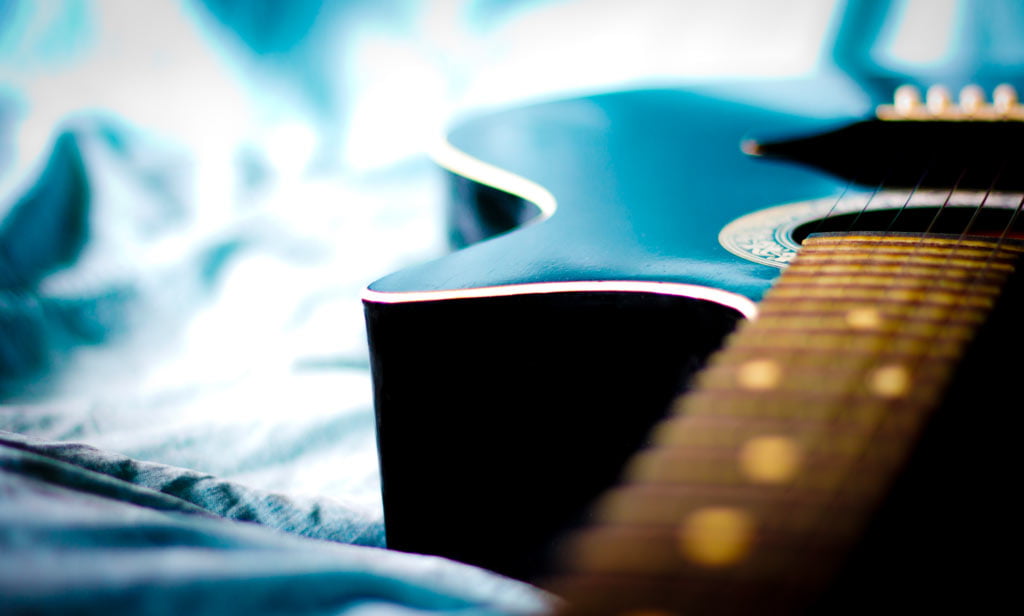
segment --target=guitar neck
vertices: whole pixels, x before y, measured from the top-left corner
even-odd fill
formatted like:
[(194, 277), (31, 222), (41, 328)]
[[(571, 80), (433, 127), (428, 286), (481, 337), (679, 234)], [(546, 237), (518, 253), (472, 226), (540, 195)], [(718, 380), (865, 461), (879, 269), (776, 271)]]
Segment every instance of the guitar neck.
[(883, 234), (840, 234), (809, 237), (797, 258), (763, 300), (759, 319), (742, 324), (652, 435), (653, 446), (634, 457), (622, 484), (605, 495), (593, 512), (592, 525), (571, 537), (565, 544), (563, 569), (549, 586), (568, 600), (567, 613), (616, 614), (639, 610), (657, 613), (704, 613), (788, 612), (808, 606), (829, 586), (904, 467), (927, 422), (940, 402), (966, 349), (1006, 285), (1021, 249), (996, 238), (954, 238)]

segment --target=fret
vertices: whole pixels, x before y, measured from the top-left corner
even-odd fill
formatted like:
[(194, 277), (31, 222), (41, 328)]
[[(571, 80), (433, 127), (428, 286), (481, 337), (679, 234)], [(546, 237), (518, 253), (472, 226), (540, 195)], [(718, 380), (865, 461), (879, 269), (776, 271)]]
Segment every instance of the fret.
[(741, 417), (722, 413), (681, 415), (666, 419), (656, 427), (652, 434), (652, 442), (664, 448), (731, 448), (738, 449), (753, 438), (763, 435), (780, 434), (789, 434), (800, 443), (802, 452), (811, 455), (818, 453), (855, 453), (861, 451), (864, 445), (865, 435), (882, 440), (892, 438), (905, 438), (906, 426), (897, 422), (891, 422), (883, 429), (877, 426), (877, 417), (886, 410), (876, 405), (871, 416), (865, 419), (863, 409), (859, 414), (860, 420), (845, 416), (822, 421), (815, 418), (773, 417), (759, 416)]
[[(790, 391), (828, 393), (839, 395), (873, 395), (871, 372), (886, 366), (905, 366), (906, 379), (920, 386), (914, 389), (928, 389), (946, 377), (951, 367), (949, 360), (953, 359), (947, 348), (951, 343), (929, 345), (922, 342), (911, 347), (900, 344), (894, 352), (884, 352), (901, 341), (894, 341), (887, 346), (879, 344), (876, 353), (864, 352), (864, 349), (836, 344), (823, 351), (814, 347), (810, 353), (805, 346), (791, 343), (789, 337), (782, 337), (779, 344), (772, 348), (766, 340), (752, 350), (737, 340), (736, 351), (699, 374), (695, 382), (701, 388), (726, 390), (736, 388), (752, 391), (782, 394)], [(771, 354), (792, 353), (793, 357), (771, 359)], [(907, 396), (917, 396), (915, 392), (907, 391)], [(773, 370), (772, 374), (763, 374), (764, 370)]]
[(807, 334), (827, 333), (836, 335), (846, 332), (850, 334), (871, 331), (881, 336), (916, 337), (935, 338), (939, 333), (948, 338), (967, 339), (974, 334), (974, 323), (967, 319), (963, 319), (959, 322), (947, 322), (936, 319), (923, 320), (902, 319), (894, 318), (882, 311), (873, 309), (864, 309), (851, 313), (850, 310), (812, 316), (808, 314), (772, 314), (759, 316), (759, 320), (762, 330), (790, 334), (802, 333)]
[(563, 547), (563, 568), (548, 586), (568, 599), (567, 614), (687, 614), (715, 605), (715, 613), (791, 611), (808, 605), (825, 587), (885, 496), (952, 377), (957, 363), (998, 298), (1022, 250), (1020, 246), (982, 238), (965, 239), (895, 235), (813, 235), (761, 304), (761, 318), (741, 325), (651, 433), (650, 446), (632, 459), (622, 484), (604, 495), (593, 511), (593, 524), (572, 536)]
[(756, 392), (738, 392), (734, 390), (698, 390), (672, 406), (677, 412), (690, 415), (707, 414), (725, 417), (733, 417), (744, 421), (752, 418), (775, 419), (796, 422), (803, 420), (821, 421), (827, 419), (866, 422), (884, 412), (891, 405), (891, 401), (872, 396), (860, 396), (849, 394), (840, 399), (833, 395), (816, 391), (812, 392), (788, 392), (787, 396), (764, 396)]
[[(708, 570), (695, 564), (680, 547), (680, 531), (656, 522), (648, 524), (631, 524), (620, 521), (615, 527), (592, 530), (579, 535), (570, 548), (581, 561), (586, 562), (586, 572), (662, 574), (667, 570), (681, 571), (697, 579)], [(800, 537), (805, 526), (817, 523), (813, 509), (830, 505), (825, 501), (801, 501), (789, 500), (788, 515), (761, 516), (756, 527), (756, 543), (773, 549), (764, 560), (746, 559), (730, 571), (732, 578), (751, 578), (772, 573), (771, 569), (789, 564), (781, 561), (805, 557), (808, 550), (814, 550), (816, 560), (823, 551), (837, 552), (842, 543), (854, 539), (858, 529), (857, 519), (864, 514), (863, 509), (842, 505), (832, 507), (830, 523), (811, 539), (801, 542)], [(748, 493), (734, 500), (743, 505), (721, 506), (722, 510), (748, 510), (754, 513), (762, 513), (761, 508), (751, 504), (753, 500)], [(684, 505), (675, 510), (680, 520), (700, 511)], [(650, 501), (650, 505), (663, 508), (666, 503)], [(764, 503), (765, 513), (773, 508), (771, 503)], [(742, 550), (752, 546), (736, 546)], [(698, 493), (689, 496), (703, 496)]]
[(896, 318), (903, 322), (928, 321), (946, 323), (959, 323), (964, 322), (976, 325), (984, 320), (986, 312), (963, 311), (960, 306), (906, 304), (892, 303), (884, 305), (875, 304), (866, 306), (863, 302), (841, 299), (826, 301), (815, 299), (789, 298), (790, 301), (769, 305), (762, 304), (759, 309), (760, 317), (776, 315), (804, 315), (814, 318), (824, 318), (828, 316), (841, 315), (844, 319), (853, 311), (872, 311), (884, 316)]
[[(878, 357), (904, 355), (919, 355), (928, 350), (934, 357), (948, 357), (957, 355), (964, 339), (943, 338), (938, 341), (921, 336), (910, 336), (895, 334), (888, 338), (813, 331), (798, 333), (784, 332), (757, 332), (736, 341), (737, 354), (751, 357), (763, 354), (764, 349), (784, 349), (804, 352), (808, 354), (815, 352), (834, 355), (838, 351), (844, 351), (852, 355), (859, 354), (867, 354)], [(805, 363), (813, 363), (814, 357), (806, 357)]]
[(839, 251), (851, 250), (857, 247), (882, 248), (888, 250), (910, 250), (914, 255), (923, 254), (932, 254), (936, 251), (943, 253), (950, 250), (955, 250), (958, 257), (967, 254), (988, 258), (993, 251), (998, 255), (1024, 253), (1024, 247), (1010, 243), (1001, 244), (994, 238), (953, 238), (938, 236), (927, 237), (915, 234), (881, 233), (862, 234), (854, 233), (829, 233), (815, 236), (812, 243), (818, 247), (830, 247)]
[(972, 266), (968, 267), (956, 266), (947, 262), (932, 263), (916, 262), (909, 264), (902, 258), (893, 263), (875, 262), (857, 263), (853, 262), (839, 263), (828, 260), (804, 260), (800, 275), (840, 275), (906, 276), (917, 277), (940, 276), (950, 279), (979, 278), (984, 281), (1001, 279), (1001, 271), (1008, 271), (1013, 268), (1000, 261), (1000, 266), (1007, 266), (1001, 269)]
[(909, 274), (904, 276), (892, 275), (876, 275), (866, 272), (858, 274), (838, 275), (815, 273), (806, 273), (800, 270), (788, 278), (789, 287), (795, 289), (839, 287), (847, 288), (851, 286), (888, 289), (937, 289), (957, 293), (969, 290), (975, 293), (986, 294), (998, 294), (1000, 290), (999, 286), (972, 278), (964, 279), (951, 279), (937, 275), (915, 277)]
[[(738, 452), (719, 449), (698, 449), (692, 448), (673, 450), (649, 451), (639, 454), (628, 467), (627, 474), (632, 481), (643, 484), (708, 484), (722, 486), (739, 486), (754, 483), (779, 484), (794, 489), (812, 492), (832, 492), (840, 487), (860, 493), (880, 489), (877, 484), (860, 473), (877, 473), (880, 469), (892, 467), (898, 460), (904, 444), (895, 438), (880, 443), (872, 441), (870, 463), (855, 459), (864, 452), (857, 451), (847, 454), (831, 451), (825, 442), (818, 449), (829, 450), (827, 454), (813, 455), (802, 450), (798, 445), (793, 446), (800, 452), (798, 463), (786, 466), (793, 469), (792, 473), (764, 473), (751, 471), (757, 466), (743, 463), (744, 459)], [(789, 435), (773, 437), (790, 442)], [(851, 473), (855, 462), (859, 473)], [(774, 481), (773, 476), (781, 478)]]
[(775, 298), (806, 298), (830, 300), (854, 300), (869, 303), (880, 303), (883, 307), (892, 303), (905, 303), (909, 302), (926, 305), (953, 306), (959, 308), (972, 308), (991, 309), (994, 300), (988, 295), (966, 295), (941, 291), (932, 291), (922, 288), (916, 289), (873, 287), (860, 288), (840, 287), (795, 286), (780, 288), (774, 291)]
[[(760, 527), (770, 531), (777, 529), (786, 532), (798, 531), (814, 523), (817, 509), (825, 505), (832, 505), (836, 511), (844, 511), (847, 515), (863, 514), (865, 505), (861, 499), (837, 499), (831, 494), (790, 490), (783, 492), (761, 486), (703, 486), (691, 484), (628, 484), (612, 490), (595, 506), (603, 520), (630, 526), (649, 526), (670, 525), (682, 519), (693, 510), (694, 503), (704, 500), (712, 500), (728, 507), (750, 506), (764, 512)], [(785, 503), (785, 507), (769, 507), (777, 503)], [(835, 528), (827, 528), (824, 532), (835, 532)]]
[[(930, 250), (928, 254), (915, 256), (912, 265), (919, 266), (952, 267), (979, 270), (1008, 272), (1013, 270), (1013, 266), (1006, 262), (1009, 258), (994, 258), (987, 260), (980, 258), (972, 259), (967, 255), (958, 254), (942, 256)], [(907, 262), (907, 254), (899, 251), (879, 251), (868, 254), (862, 252), (850, 253), (839, 253), (826, 256), (820, 255), (813, 255), (806, 258), (804, 263), (813, 264), (821, 263), (838, 264), (862, 264), (866, 266), (882, 265), (887, 266), (897, 266)]]

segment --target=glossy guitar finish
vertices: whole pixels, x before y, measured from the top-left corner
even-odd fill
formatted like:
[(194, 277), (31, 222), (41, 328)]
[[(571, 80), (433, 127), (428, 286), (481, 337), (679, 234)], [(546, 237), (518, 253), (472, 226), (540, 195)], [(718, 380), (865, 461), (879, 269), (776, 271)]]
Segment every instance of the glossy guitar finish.
[[(543, 571), (553, 537), (577, 522), (595, 496), (616, 479), (626, 458), (641, 445), (651, 425), (740, 317), (754, 315), (755, 303), (780, 270), (748, 261), (727, 252), (717, 241), (718, 230), (741, 214), (781, 203), (840, 194), (845, 182), (794, 166), (751, 159), (739, 150), (740, 140), (757, 127), (799, 133), (834, 125), (683, 91), (651, 90), (547, 103), (485, 117), (462, 126), (450, 136), (453, 149), (519, 177), (483, 170), (450, 153), (448, 163), (477, 179), (454, 174), (454, 243), (477, 242), (432, 263), (405, 270), (372, 284), (365, 297), (375, 387), (386, 521), (390, 548), (446, 555), (526, 579)], [(537, 212), (506, 192), (521, 188), (521, 177), (535, 182), (524, 190), (547, 207), (545, 188), (557, 208), (548, 219), (539, 215), (512, 232), (486, 238)]]
[[(370, 285), (370, 300), (396, 301), (372, 293), (436, 292), (518, 284), (575, 281), (650, 281), (680, 283), (724, 290), (739, 296), (731, 300), (746, 311), (745, 298), (757, 300), (779, 272), (740, 260), (720, 247), (716, 235), (727, 223), (749, 212), (777, 204), (838, 194), (846, 182), (794, 166), (752, 159), (741, 152), (740, 142), (758, 129), (784, 134), (813, 133), (862, 116), (868, 110), (863, 98), (849, 109), (849, 115), (818, 121), (683, 91), (651, 90), (610, 94), (549, 103), (504, 112), (464, 123), (449, 138), (454, 150), (531, 181), (550, 191), (558, 209), (550, 219), (464, 249), (440, 260), (391, 275)], [(461, 173), (465, 163), (451, 156), (445, 162)]]
[[(780, 204), (871, 192), (809, 167), (748, 157), (739, 144), (754, 132), (796, 136), (817, 133), (867, 116), (870, 97), (826, 87), (799, 92), (835, 93), (841, 100), (815, 102), (839, 111), (826, 119), (813, 119), (708, 95), (670, 89), (628, 92), (538, 104), (470, 120), (451, 133), (451, 145), (457, 153), (442, 160), (453, 173), (453, 240), (466, 247), (437, 261), (399, 272), (372, 284), (364, 297), (372, 356), (387, 531), (391, 548), (438, 554), (478, 564), (515, 577), (532, 578), (544, 573), (554, 538), (583, 519), (588, 504), (618, 477), (625, 460), (644, 443), (649, 429), (739, 317), (755, 315), (755, 304), (780, 272), (779, 268), (742, 259), (721, 246), (719, 231), (741, 216)], [(520, 197), (533, 198), (551, 217), (538, 216)]]

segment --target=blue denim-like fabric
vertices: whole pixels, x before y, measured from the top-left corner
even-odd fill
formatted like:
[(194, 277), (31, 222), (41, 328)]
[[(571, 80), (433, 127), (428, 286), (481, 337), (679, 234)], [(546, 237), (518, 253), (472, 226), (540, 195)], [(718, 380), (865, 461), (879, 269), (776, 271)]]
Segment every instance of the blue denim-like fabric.
[(451, 561), (384, 550), (368, 370), (358, 294), (370, 279), (434, 250), (430, 238), (437, 178), (422, 154), (361, 165), (358, 154), (341, 159), (346, 120), (355, 100), (347, 55), (368, 31), (408, 32), (416, 3), (334, 2), (14, 2), (0, 2), (0, 614), (295, 614), (532, 613), (545, 609), (550, 599), (527, 585)]
[(548, 600), (530, 586), (449, 561), (340, 542), (379, 544), (372, 525), (362, 525), (347, 511), (326, 501), (302, 501), (250, 489), (187, 470), (136, 461), (79, 444), (40, 441), (5, 432), (0, 437), (0, 610), (5, 614), (95, 614), (120, 613), (155, 614), (343, 614), (388, 613), (510, 614), (542, 612)]

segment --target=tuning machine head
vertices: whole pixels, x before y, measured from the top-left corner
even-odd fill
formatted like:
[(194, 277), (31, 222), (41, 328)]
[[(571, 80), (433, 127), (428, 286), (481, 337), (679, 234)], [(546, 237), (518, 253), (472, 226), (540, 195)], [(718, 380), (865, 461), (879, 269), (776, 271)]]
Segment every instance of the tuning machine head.
[(896, 89), (893, 103), (889, 105), (879, 105), (876, 110), (876, 115), (880, 120), (896, 121), (1024, 121), (1024, 106), (1020, 105), (1015, 88), (1008, 84), (1001, 84), (993, 90), (991, 104), (986, 100), (985, 93), (981, 87), (972, 84), (965, 86), (960, 92), (958, 98), (955, 102), (949, 89), (942, 85), (934, 85), (928, 88), (923, 100), (919, 89), (912, 85), (903, 85)]

